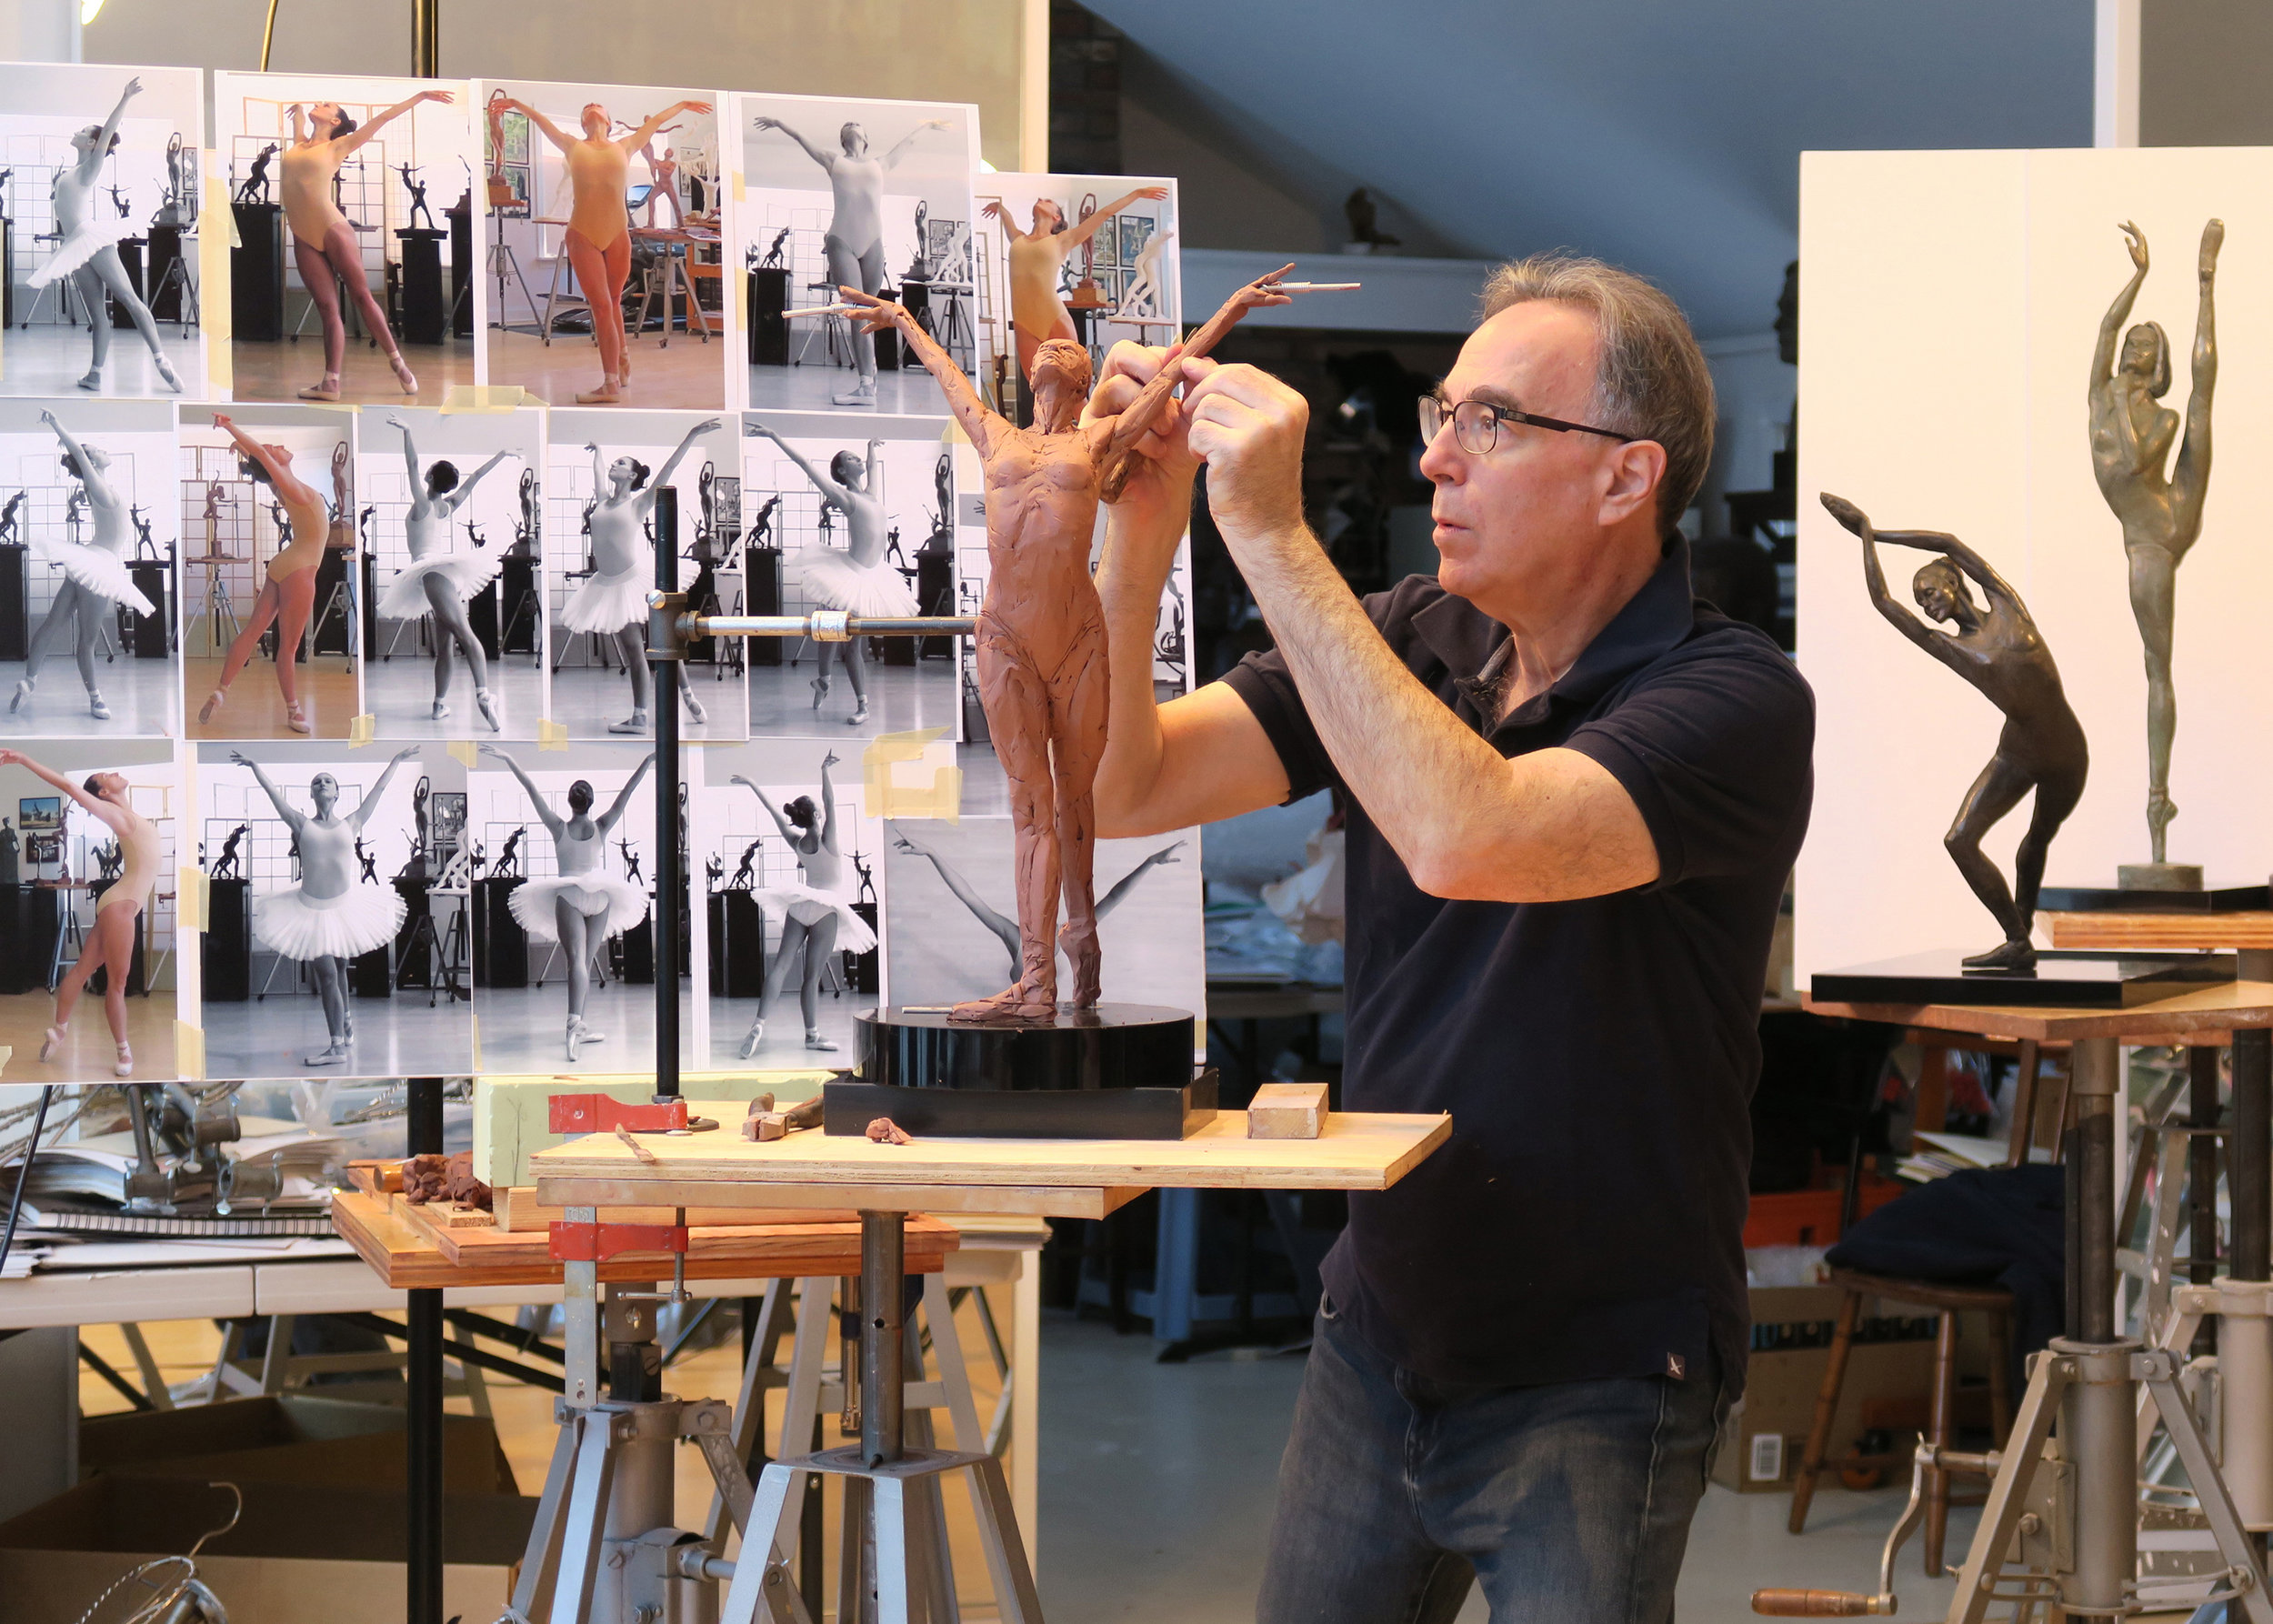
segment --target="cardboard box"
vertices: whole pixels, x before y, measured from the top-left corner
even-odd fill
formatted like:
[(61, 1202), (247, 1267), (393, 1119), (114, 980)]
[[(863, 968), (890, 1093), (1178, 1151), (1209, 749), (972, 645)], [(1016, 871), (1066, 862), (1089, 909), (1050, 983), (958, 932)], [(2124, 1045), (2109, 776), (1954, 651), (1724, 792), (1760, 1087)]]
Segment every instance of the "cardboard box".
[[(1746, 1395), (1729, 1415), (1717, 1439), (1713, 1481), (1747, 1494), (1788, 1492), (1812, 1427), (1817, 1396), (1828, 1364), (1830, 1335), (1843, 1294), (1837, 1287), (1755, 1288), (1750, 1294), (1755, 1332), (1817, 1345), (1757, 1348), (1750, 1354)], [(1934, 1346), (1929, 1328), (1919, 1336), (1915, 1323), (1903, 1340), (1859, 1340), (1852, 1347), (1826, 1458), (1826, 1471), (1863, 1436), (1862, 1411), (1866, 1400), (1924, 1396), (1931, 1387)], [(1924, 1323), (1930, 1318), (1912, 1305), (1868, 1300), (1861, 1307), (1860, 1325), (1876, 1318)], [(1906, 1449), (1909, 1440), (1898, 1439), (1896, 1448)]]

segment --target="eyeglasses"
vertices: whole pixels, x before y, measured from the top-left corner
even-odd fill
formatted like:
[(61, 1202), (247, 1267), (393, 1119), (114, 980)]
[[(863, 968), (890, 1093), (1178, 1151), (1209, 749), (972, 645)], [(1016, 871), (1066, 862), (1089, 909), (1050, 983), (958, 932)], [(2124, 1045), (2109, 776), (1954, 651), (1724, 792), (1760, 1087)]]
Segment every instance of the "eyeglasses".
[(1628, 444), (1646, 437), (1525, 412), (1480, 399), (1467, 399), (1448, 407), (1440, 396), (1431, 394), (1419, 398), (1419, 424), (1424, 442), (1433, 442), (1447, 416), (1452, 423), (1456, 440), (1461, 450), (1472, 456), (1485, 456), (1495, 447), (1501, 422), (1527, 425), (1552, 431), (1589, 434)]

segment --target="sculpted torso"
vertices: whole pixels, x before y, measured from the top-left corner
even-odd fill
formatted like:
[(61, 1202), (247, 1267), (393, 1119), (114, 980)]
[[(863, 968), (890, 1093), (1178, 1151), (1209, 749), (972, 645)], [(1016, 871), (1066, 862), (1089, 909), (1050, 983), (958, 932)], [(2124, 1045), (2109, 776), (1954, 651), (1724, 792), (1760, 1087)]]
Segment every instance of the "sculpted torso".
[(1078, 628), (1098, 602), (1088, 564), (1099, 500), (1096, 429), (1048, 434), (1030, 428), (1004, 433), (986, 461), (989, 574), (984, 614), (1013, 622), (1024, 640), (1037, 647)]
[(2090, 444), (2096, 476), (2104, 497), (2122, 525), (2127, 546), (2144, 545), (2182, 549), (2198, 536), (2200, 518), (2198, 506), (2185, 523), (2167, 475), (2168, 459), (2180, 426), (2179, 413), (2160, 405), (2136, 379), (2118, 374), (2092, 391)]

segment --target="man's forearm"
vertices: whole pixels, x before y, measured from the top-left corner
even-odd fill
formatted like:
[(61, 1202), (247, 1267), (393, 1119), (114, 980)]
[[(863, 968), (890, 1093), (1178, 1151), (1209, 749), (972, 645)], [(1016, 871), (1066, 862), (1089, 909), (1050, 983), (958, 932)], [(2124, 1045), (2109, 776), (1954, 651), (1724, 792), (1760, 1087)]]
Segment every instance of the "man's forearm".
[[(1157, 778), (1162, 759), (1162, 734), (1152, 681), (1152, 635), (1174, 550), (1138, 545), (1125, 530), (1133, 521), (1117, 509), (1108, 509), (1106, 538), (1096, 581), (1106, 626), (1109, 668), (1109, 717), (1107, 739), (1095, 784), (1101, 834), (1114, 834), (1126, 824), (1141, 823), (1141, 809)], [(1164, 552), (1170, 564), (1153, 562)]]

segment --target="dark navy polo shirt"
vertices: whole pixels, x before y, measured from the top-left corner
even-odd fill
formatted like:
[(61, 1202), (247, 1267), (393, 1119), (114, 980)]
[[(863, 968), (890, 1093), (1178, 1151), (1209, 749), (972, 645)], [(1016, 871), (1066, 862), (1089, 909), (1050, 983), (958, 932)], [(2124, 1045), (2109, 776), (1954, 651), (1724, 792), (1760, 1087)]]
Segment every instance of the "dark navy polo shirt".
[(1747, 1105), (1761, 1065), (1757, 1026), (1778, 900), (1805, 833), (1812, 793), (1813, 695), (1788, 658), (1764, 635), (1691, 598), (1687, 547), (1679, 545), (1557, 682), (1495, 724), (1479, 706), (1513, 649), (1509, 629), (1425, 576), (1365, 600), (1372, 622), (1409, 670), (1463, 721), (1508, 757), (1553, 746), (1580, 750), (1617, 777), (1639, 809), (1657, 847), (1661, 874), (1651, 885), (1590, 899), (1528, 904), (1445, 900), (1421, 892), (1361, 804), (1347, 794), (1280, 655), (1254, 654), (1227, 676), (1276, 746), (1297, 797), (1331, 786), (1347, 810), (1347, 1033), (1342, 1103), (1351, 1110), (1451, 1113), (1451, 1139), (1387, 1192), (1351, 1196), (1349, 1225), (1324, 1265), (1327, 1288), (1348, 1323), (1386, 1358), (1437, 1380), (1517, 1385), (1694, 1371), (1709, 1346), (1731, 1383), (1741, 1384), (1749, 1326), (1742, 1247), (1751, 1148)]

